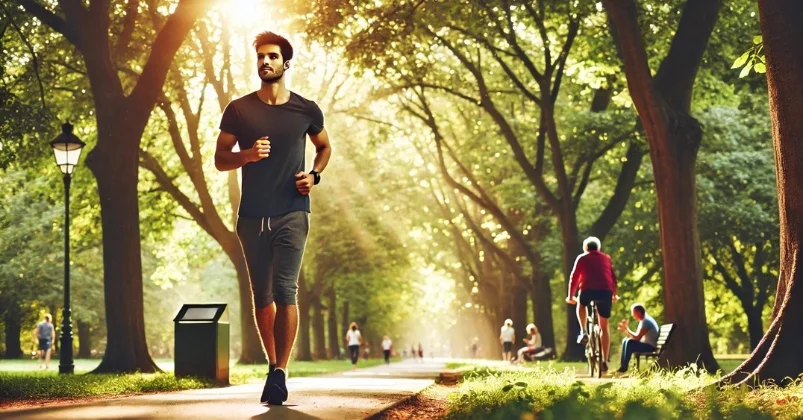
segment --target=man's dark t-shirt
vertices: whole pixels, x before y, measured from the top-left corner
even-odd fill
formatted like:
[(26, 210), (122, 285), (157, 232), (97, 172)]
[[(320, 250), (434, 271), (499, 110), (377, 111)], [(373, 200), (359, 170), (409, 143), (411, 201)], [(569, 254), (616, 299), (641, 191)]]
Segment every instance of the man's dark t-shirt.
[(265, 104), (254, 92), (229, 103), (224, 112), (220, 125), (221, 130), (236, 136), (240, 149), (245, 150), (251, 148), (258, 139), (268, 135), (271, 149), (269, 157), (256, 162), (250, 162), (242, 167), (242, 195), (238, 215), (245, 217), (267, 217), (280, 215), (296, 211), (310, 211), (310, 199), (297, 191), (295, 174), (305, 170), (305, 153), (306, 135), (316, 135), (322, 131), (324, 122), (323, 114), (316, 103), (291, 92), (288, 102), (278, 105)]

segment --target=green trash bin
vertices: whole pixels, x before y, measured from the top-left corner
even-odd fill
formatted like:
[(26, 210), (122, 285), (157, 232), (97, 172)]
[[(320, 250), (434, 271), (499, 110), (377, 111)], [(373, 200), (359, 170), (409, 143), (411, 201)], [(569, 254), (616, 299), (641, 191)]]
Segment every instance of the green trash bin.
[(184, 304), (174, 319), (175, 326), (174, 345), (175, 377), (182, 377), (190, 376), (215, 380), (224, 384), (229, 384), (229, 323), (219, 321), (226, 308), (227, 304)]

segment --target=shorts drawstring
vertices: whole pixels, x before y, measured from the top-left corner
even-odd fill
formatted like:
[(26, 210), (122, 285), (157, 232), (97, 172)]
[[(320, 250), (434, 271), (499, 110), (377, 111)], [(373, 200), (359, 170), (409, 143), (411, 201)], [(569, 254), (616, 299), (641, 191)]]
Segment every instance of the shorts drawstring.
[[(261, 226), (259, 234), (260, 237), (264, 232), (265, 224), (265, 217), (263, 217), (261, 221)], [(267, 217), (267, 223), (268, 231), (271, 231), (270, 222), (270, 217)]]

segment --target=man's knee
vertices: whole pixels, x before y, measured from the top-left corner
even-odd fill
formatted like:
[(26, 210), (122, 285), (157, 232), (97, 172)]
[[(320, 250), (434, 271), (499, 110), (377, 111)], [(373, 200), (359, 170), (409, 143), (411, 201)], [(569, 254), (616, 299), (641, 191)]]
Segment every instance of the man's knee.
[(267, 307), (274, 303), (275, 299), (272, 293), (262, 293), (258, 294), (254, 293), (254, 305), (256, 309), (262, 309)]
[(297, 289), (293, 288), (291, 289), (289, 288), (281, 291), (276, 291), (275, 296), (275, 301), (277, 305), (297, 305)]

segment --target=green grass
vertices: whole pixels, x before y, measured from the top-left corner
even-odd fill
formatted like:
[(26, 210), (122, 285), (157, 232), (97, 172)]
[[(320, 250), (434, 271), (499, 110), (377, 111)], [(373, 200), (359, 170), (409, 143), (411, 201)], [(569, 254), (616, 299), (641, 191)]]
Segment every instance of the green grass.
[[(40, 400), (64, 398), (82, 398), (100, 396), (113, 396), (153, 392), (164, 392), (221, 386), (213, 382), (191, 378), (174, 378), (172, 359), (155, 359), (156, 364), (165, 372), (152, 374), (128, 374), (124, 375), (108, 374), (86, 375), (101, 362), (97, 359), (76, 359), (74, 362), (76, 375), (58, 375), (58, 360), (51, 361), (50, 371), (38, 370), (38, 360), (0, 360), (0, 401)], [(290, 377), (298, 377), (329, 374), (351, 369), (350, 361), (322, 361), (306, 362), (294, 361), (289, 364)], [(264, 380), (268, 368), (267, 364), (247, 365), (233, 364), (230, 369), (230, 384), (235, 385)], [(358, 367), (362, 368), (374, 366), (384, 363), (382, 359), (360, 360)]]
[(533, 369), (500, 370), (484, 367), (468, 372), (456, 391), (448, 398), (449, 418), (456, 419), (553, 419), (572, 418), (595, 419), (663, 419), (720, 418), (745, 419), (800, 418), (803, 414), (803, 381), (785, 388), (765, 387), (750, 391), (743, 387), (731, 387), (719, 392), (712, 387), (705, 387), (716, 381), (714, 376), (697, 377), (691, 369), (682, 369), (674, 373), (644, 373), (642, 377), (612, 380), (595, 384), (578, 381), (571, 366), (556, 370), (556, 365), (543, 365)]
[[(529, 362), (523, 365), (528, 368), (549, 368), (556, 371), (573, 370), (577, 373), (586, 373), (588, 368), (586, 362), (563, 362), (552, 360)], [(476, 367), (491, 367), (500, 370), (505, 370), (518, 369), (517, 367), (504, 364), (500, 361), (496, 361), (477, 359), (477, 360), (449, 362), (446, 366), (449, 369), (464, 369)], [(735, 358), (730, 358), (718, 359), (722, 373), (729, 373), (736, 369), (744, 360), (744, 355), (741, 359)], [(648, 362), (643, 362), (641, 366), (641, 371), (646, 371), (652, 363), (652, 359)], [(614, 368), (618, 365), (618, 361), (611, 361)], [(635, 364), (633, 361), (630, 368), (635, 370)]]
[(70, 375), (60, 375), (43, 372), (28, 373), (14, 372), (8, 373), (4, 372), (0, 374), (0, 401), (38, 400), (68, 398), (82, 398), (98, 396), (111, 396), (153, 392), (161, 392), (212, 387), (218, 386), (212, 382), (189, 378), (176, 379), (172, 373), (140, 374), (117, 375), (111, 374), (88, 375), (84, 374)]

